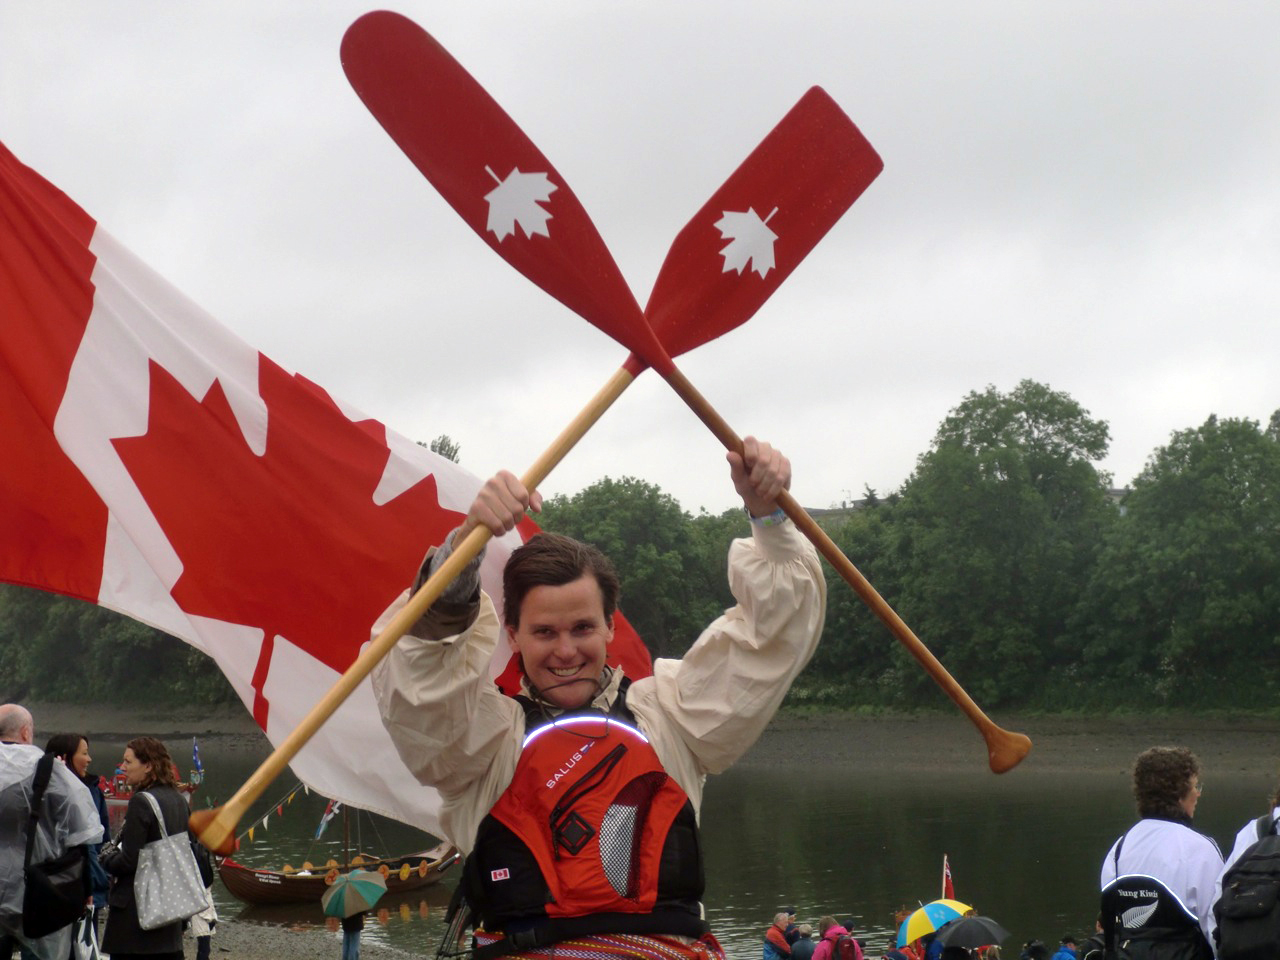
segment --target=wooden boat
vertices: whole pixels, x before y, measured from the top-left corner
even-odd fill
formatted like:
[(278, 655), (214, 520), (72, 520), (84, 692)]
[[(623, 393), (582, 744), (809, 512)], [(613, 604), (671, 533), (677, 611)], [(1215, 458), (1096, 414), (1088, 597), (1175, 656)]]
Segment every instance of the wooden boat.
[(304, 902), (319, 902), (325, 891), (339, 874), (358, 868), (380, 872), (385, 878), (389, 894), (423, 887), (437, 882), (443, 873), (462, 858), (456, 849), (447, 843), (443, 843), (430, 850), (392, 858), (382, 858), (360, 855), (352, 857), (349, 866), (340, 866), (334, 860), (319, 868), (305, 863), (300, 871), (287, 867), (281, 870), (256, 869), (245, 866), (228, 857), (221, 860), (218, 870), (223, 883), (232, 895), (249, 904), (278, 904)]

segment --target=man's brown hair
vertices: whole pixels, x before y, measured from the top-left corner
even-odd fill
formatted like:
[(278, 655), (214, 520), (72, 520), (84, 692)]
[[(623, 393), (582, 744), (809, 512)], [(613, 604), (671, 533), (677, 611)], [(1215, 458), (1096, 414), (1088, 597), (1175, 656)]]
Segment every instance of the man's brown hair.
[(503, 617), (506, 626), (518, 628), (521, 607), (528, 592), (537, 586), (564, 586), (590, 573), (600, 587), (606, 621), (611, 621), (617, 606), (620, 588), (616, 571), (607, 557), (595, 547), (562, 535), (541, 532), (511, 553), (504, 570), (503, 579), (504, 592)]

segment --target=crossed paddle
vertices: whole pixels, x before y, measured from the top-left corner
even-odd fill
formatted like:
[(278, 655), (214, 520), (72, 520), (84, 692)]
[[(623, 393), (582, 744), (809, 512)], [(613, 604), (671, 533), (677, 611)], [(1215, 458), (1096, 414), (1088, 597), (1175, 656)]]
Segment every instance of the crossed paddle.
[[(678, 234), (661, 268), (645, 311), (641, 310), (589, 216), (558, 172), (505, 112), (452, 56), (420, 27), (399, 14), (381, 11), (363, 15), (346, 31), (340, 51), (345, 72), (360, 98), (421, 172), (482, 239), (523, 275), (631, 351), (624, 363), (520, 479), (527, 489), (534, 490), (639, 374), (650, 367), (663, 377), (728, 450), (743, 451), (740, 437), (677, 368), (672, 359), (735, 328), (750, 318), (878, 175), (884, 163), (833, 99), (817, 86), (807, 92)], [(208, 849), (225, 854), (234, 849), (236, 825), (251, 805), (487, 542), (490, 531), (474, 528), (288, 736), (223, 806), (191, 814), (189, 825)], [(777, 499), (785, 513), (975, 725), (988, 746), (990, 769), (999, 774), (1013, 768), (1031, 749), (1030, 739), (993, 723), (794, 498), (785, 492)], [(716, 229), (728, 244), (717, 250)]]

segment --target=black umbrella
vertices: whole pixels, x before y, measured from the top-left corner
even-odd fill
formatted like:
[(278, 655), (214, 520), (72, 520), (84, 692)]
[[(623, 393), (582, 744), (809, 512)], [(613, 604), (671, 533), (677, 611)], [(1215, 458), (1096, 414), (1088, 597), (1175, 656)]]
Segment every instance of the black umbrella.
[(969, 915), (951, 921), (940, 927), (935, 938), (945, 946), (955, 946), (971, 948), (1001, 943), (1011, 934), (994, 920), (988, 917)]

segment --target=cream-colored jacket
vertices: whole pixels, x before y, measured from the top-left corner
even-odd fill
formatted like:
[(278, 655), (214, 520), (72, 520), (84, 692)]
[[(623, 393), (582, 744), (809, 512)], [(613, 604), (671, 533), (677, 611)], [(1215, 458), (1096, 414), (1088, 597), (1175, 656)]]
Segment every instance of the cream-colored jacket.
[[(737, 604), (709, 626), (682, 659), (656, 659), (653, 676), (632, 681), (625, 700), (662, 761), (699, 810), (705, 774), (723, 772), (756, 741), (817, 646), (825, 616), (825, 581), (816, 552), (788, 521), (773, 527), (753, 527), (753, 538), (734, 541), (729, 554), (729, 583)], [(520, 704), (501, 693), (490, 678), (489, 666), (495, 643), (507, 642), (492, 600), (481, 591), (476, 616), (462, 631), (435, 641), (406, 635), (373, 673), (373, 685), (383, 721), (401, 757), (419, 781), (441, 793), (441, 831), (464, 853), (470, 853), (479, 823), (511, 781), (522, 746), (526, 716)], [(607, 709), (617, 695), (621, 672), (614, 669), (594, 705)], [(375, 633), (407, 601), (408, 591), (375, 625)]]

